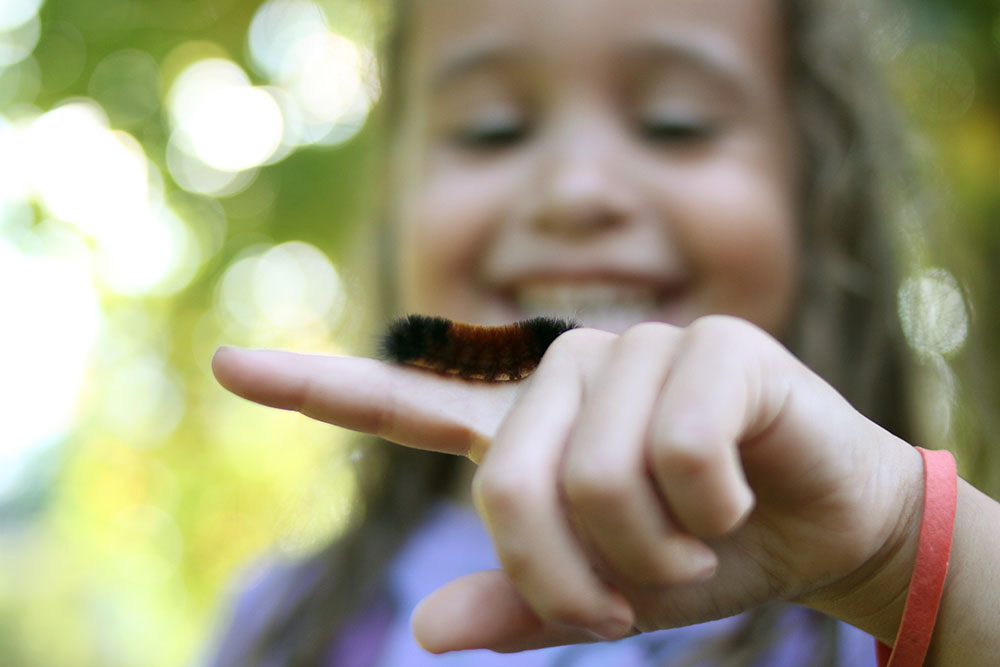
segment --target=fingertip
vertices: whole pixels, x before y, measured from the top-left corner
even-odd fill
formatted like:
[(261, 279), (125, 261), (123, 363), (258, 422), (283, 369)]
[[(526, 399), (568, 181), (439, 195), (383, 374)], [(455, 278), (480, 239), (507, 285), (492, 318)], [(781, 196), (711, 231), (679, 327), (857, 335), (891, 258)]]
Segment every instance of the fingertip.
[[(453, 581), (434, 591), (417, 604), (410, 616), (411, 631), (418, 644), (430, 653), (439, 654), (457, 650), (483, 647), (483, 642), (477, 642), (477, 606), (483, 602), (479, 598), (481, 593), (475, 584), (479, 581), (474, 575)], [(469, 581), (474, 582), (470, 587)]]
[(298, 387), (295, 377), (280, 362), (280, 358), (276, 358), (274, 351), (253, 349), (230, 346), (220, 346), (212, 357), (211, 367), (214, 377), (224, 389), (240, 397), (259, 403), (284, 409), (297, 409), (294, 390)]
[(622, 593), (612, 589), (608, 590), (609, 600), (606, 610), (606, 618), (591, 630), (601, 638), (607, 640), (617, 640), (631, 633), (635, 622), (635, 613), (631, 605)]
[(220, 345), (215, 351), (211, 360), (211, 366), (213, 373), (218, 374), (220, 368), (224, 368), (227, 363), (227, 360), (231, 360), (236, 352), (237, 354), (240, 348), (228, 345)]
[(425, 650), (433, 654), (441, 654), (450, 650), (437, 631), (439, 625), (434, 622), (434, 616), (432, 612), (433, 604), (430, 598), (424, 598), (414, 609), (410, 617), (410, 623), (411, 631), (417, 643)]
[(431, 593), (414, 608), (410, 618), (411, 630), (417, 643), (427, 651), (437, 654), (462, 650), (485, 648), (502, 652), (545, 646), (531, 642), (543, 625), (525, 604), (513, 585), (502, 571), (493, 570), (470, 574), (453, 581)]
[(227, 359), (231, 357), (232, 349), (228, 346), (220, 346), (214, 353), (211, 359), (210, 366), (214, 377), (221, 382), (226, 370)]
[(211, 359), (211, 369), (214, 376), (219, 383), (224, 387), (228, 388), (233, 379), (236, 372), (236, 364), (242, 348), (226, 345), (217, 348)]

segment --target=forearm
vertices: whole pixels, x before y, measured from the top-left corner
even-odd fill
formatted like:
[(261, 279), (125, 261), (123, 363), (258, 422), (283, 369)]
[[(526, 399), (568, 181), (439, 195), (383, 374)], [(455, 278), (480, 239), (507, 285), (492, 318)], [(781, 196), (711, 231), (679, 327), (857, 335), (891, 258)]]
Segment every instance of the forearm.
[[(959, 480), (956, 521), (950, 563), (937, 621), (926, 661), (926, 665), (995, 665), (1000, 654), (1000, 565), (1000, 505), (963, 480)], [(916, 505), (912, 499), (907, 501), (908, 508), (899, 524), (899, 539), (889, 542), (885, 551), (872, 564), (836, 587), (845, 593), (827, 595), (807, 601), (806, 605), (852, 623), (891, 647), (898, 629), (913, 568), (923, 499), (917, 498)]]
[(938, 619), (928, 656), (927, 665), (995, 665), (1000, 655), (1000, 526), (1000, 505), (964, 481), (959, 480), (958, 503), (952, 555)]

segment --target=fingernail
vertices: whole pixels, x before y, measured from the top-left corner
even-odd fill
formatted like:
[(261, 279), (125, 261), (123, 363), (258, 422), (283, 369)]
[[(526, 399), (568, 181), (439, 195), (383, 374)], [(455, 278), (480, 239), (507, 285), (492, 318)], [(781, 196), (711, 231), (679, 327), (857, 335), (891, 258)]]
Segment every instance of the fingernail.
[(711, 577), (715, 572), (718, 566), (718, 558), (716, 553), (701, 540), (692, 536), (684, 535), (676, 537), (671, 549), (673, 553), (672, 560), (673, 564), (671, 568), (675, 575), (683, 581), (694, 582), (703, 581)]
[(623, 595), (616, 590), (609, 590), (610, 597), (605, 607), (608, 617), (591, 630), (602, 638), (611, 640), (623, 637), (631, 630), (633, 623), (633, 611), (631, 605)]
[(613, 618), (605, 621), (593, 629), (595, 633), (604, 639), (611, 640), (619, 639), (623, 637), (631, 630), (632, 626), (631, 620), (626, 620), (619, 618)]
[(689, 557), (694, 579), (697, 581), (707, 580), (713, 576), (718, 566), (718, 558), (714, 551), (702, 543), (698, 542), (689, 547)]
[(756, 497), (749, 485), (744, 484), (743, 487), (740, 505), (743, 509), (742, 513), (737, 523), (737, 526), (742, 525), (749, 517), (755, 508), (756, 502)]

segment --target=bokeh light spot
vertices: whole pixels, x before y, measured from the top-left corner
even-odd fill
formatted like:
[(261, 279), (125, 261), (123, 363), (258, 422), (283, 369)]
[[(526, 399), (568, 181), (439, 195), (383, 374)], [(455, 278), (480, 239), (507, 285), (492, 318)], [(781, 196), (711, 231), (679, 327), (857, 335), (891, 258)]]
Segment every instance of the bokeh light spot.
[[(219, 58), (210, 58), (194, 62), (178, 75), (169, 93), (168, 104), (174, 131), (171, 141), (177, 148), (197, 158), (210, 168), (219, 171), (239, 171), (253, 168), (266, 162), (280, 146), (284, 132), (284, 120), (279, 104), (265, 89), (251, 86), (247, 75), (232, 61)], [(211, 191), (216, 188), (203, 188), (198, 191)]]
[(89, 235), (99, 237), (110, 236), (117, 232), (122, 223), (142, 216), (147, 206), (149, 190), (147, 161), (135, 144), (110, 131), (106, 117), (100, 107), (89, 101), (75, 101), (49, 111), (36, 120), (27, 131), (27, 141), (30, 147), (25, 153), (26, 165), (31, 179), (43, 203), (56, 217), (73, 223)]
[(960, 285), (951, 273), (941, 268), (931, 268), (907, 279), (900, 287), (898, 298), (899, 314), (905, 336), (913, 349), (924, 356), (949, 355), (959, 350), (965, 342), (969, 327), (968, 315)]
[(41, 87), (41, 74), (39, 66), (34, 57), (29, 57), (13, 65), (6, 67), (0, 66), (0, 109), (17, 103), (29, 104), (34, 101)]
[(25, 134), (22, 127), (24, 123), (12, 122), (0, 114), (0, 202), (26, 202), (30, 200), (32, 192), (30, 182), (25, 173), (26, 149)]
[(4, 31), (0, 31), (0, 67), (9, 66), (22, 60), (31, 54), (39, 40), (41, 28), (40, 22), (36, 16), (32, 16), (28, 21), (14, 28)]
[(35, 18), (44, 0), (3, 0), (0, 4), (0, 31), (9, 31), (18, 27)]
[(89, 100), (71, 102), (46, 113), (33, 121), (24, 133), (20, 153), (30, 183), (44, 207), (56, 217), (71, 223), (95, 242), (96, 272), (105, 286), (122, 295), (169, 294), (185, 286), (193, 276), (201, 257), (198, 246), (184, 222), (164, 206), (159, 172), (147, 159), (140, 144), (129, 134), (110, 130), (102, 109)]
[(270, 79), (274, 86), (287, 93), (289, 98), (281, 100), (286, 112), (288, 142), (296, 145), (338, 143), (352, 137), (362, 125), (378, 95), (378, 80), (374, 58), (370, 51), (330, 29), (325, 15), (318, 4), (304, 0), (270, 0), (259, 8), (252, 22), (248, 42), (250, 56), (256, 67)]
[(178, 382), (172, 378), (164, 359), (154, 354), (140, 354), (118, 364), (103, 389), (102, 402), (104, 417), (110, 432), (137, 449), (141, 449), (157, 445), (170, 435), (184, 414), (184, 398)]
[(216, 311), (240, 339), (262, 332), (279, 335), (311, 330), (325, 336), (341, 315), (344, 297), (339, 274), (326, 255), (310, 244), (296, 241), (278, 245), (264, 251), (258, 251), (235, 262), (228, 268), (220, 282)]
[(0, 405), (4, 406), (4, 417), (0, 422), (0, 500), (18, 485), (20, 472), (38, 451), (53, 445), (73, 425), (78, 399), (87, 371), (88, 359), (98, 334), (100, 318), (97, 295), (90, 277), (89, 252), (79, 237), (64, 227), (52, 224), (36, 227), (31, 245), (23, 241), (17, 249), (0, 237), (0, 283), (7, 287), (0, 291), (0, 313), (5, 322), (15, 324), (0, 327)]
[(286, 61), (290, 52), (296, 43), (318, 34), (325, 34), (328, 29), (328, 21), (321, 7), (314, 2), (307, 0), (269, 0), (260, 6), (253, 17), (248, 35), (248, 49), (251, 62), (264, 74), (274, 79), (280, 78), (287, 68)]
[(208, 195), (218, 198), (230, 196), (241, 192), (253, 182), (257, 174), (257, 170), (231, 171), (219, 170), (205, 163), (183, 147), (184, 139), (176, 132), (168, 143), (166, 153), (167, 168), (174, 181), (182, 188), (192, 193)]
[(257, 309), (272, 326), (283, 328), (306, 327), (325, 319), (332, 313), (341, 296), (341, 286), (337, 272), (328, 258), (314, 246), (300, 242), (289, 242), (275, 247), (260, 257), (254, 269), (252, 288)]
[(245, 72), (235, 63), (225, 58), (213, 57), (198, 60), (186, 66), (175, 78), (167, 95), (167, 105), (174, 127), (183, 124), (184, 119), (194, 114), (203, 103), (205, 97), (222, 88), (249, 86), (250, 82)]
[(278, 104), (265, 90), (247, 86), (231, 86), (215, 90), (208, 94), (200, 105), (181, 121), (180, 128), (197, 156), (208, 165), (223, 171), (237, 171), (251, 168), (266, 162), (279, 146), (283, 131), (283, 118)]
[(161, 296), (175, 292), (188, 284), (202, 259), (199, 247), (187, 225), (166, 206), (161, 205), (145, 212), (144, 216), (119, 227), (115, 233), (102, 238), (97, 247), (96, 262), (98, 273), (104, 285), (116, 293), (124, 295), (157, 294)]

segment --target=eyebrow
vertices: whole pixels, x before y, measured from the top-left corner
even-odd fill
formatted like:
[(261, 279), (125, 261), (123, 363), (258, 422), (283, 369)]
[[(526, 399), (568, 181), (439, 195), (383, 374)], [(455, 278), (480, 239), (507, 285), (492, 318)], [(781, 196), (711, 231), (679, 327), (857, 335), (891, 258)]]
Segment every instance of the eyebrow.
[(744, 66), (736, 54), (714, 49), (689, 39), (653, 32), (627, 44), (625, 48), (626, 57), (632, 60), (680, 64), (703, 73), (716, 80), (732, 91), (747, 97), (751, 97), (751, 83), (755, 77), (753, 72)]
[(437, 89), (454, 80), (473, 71), (512, 64), (522, 59), (521, 52), (510, 40), (481, 40), (465, 46), (457, 48), (443, 57), (440, 64), (432, 70), (430, 77), (430, 89)]
[[(652, 31), (625, 44), (621, 50), (627, 61), (648, 61), (656, 63), (679, 63), (708, 75), (730, 90), (747, 98), (751, 97), (753, 73), (745, 67), (736, 55), (711, 48), (696, 41), (658, 31)], [(525, 53), (512, 39), (494, 39), (474, 41), (464, 46), (460, 46), (445, 55), (430, 74), (430, 89), (439, 89), (451, 81), (478, 70), (506, 66), (524, 61)]]

